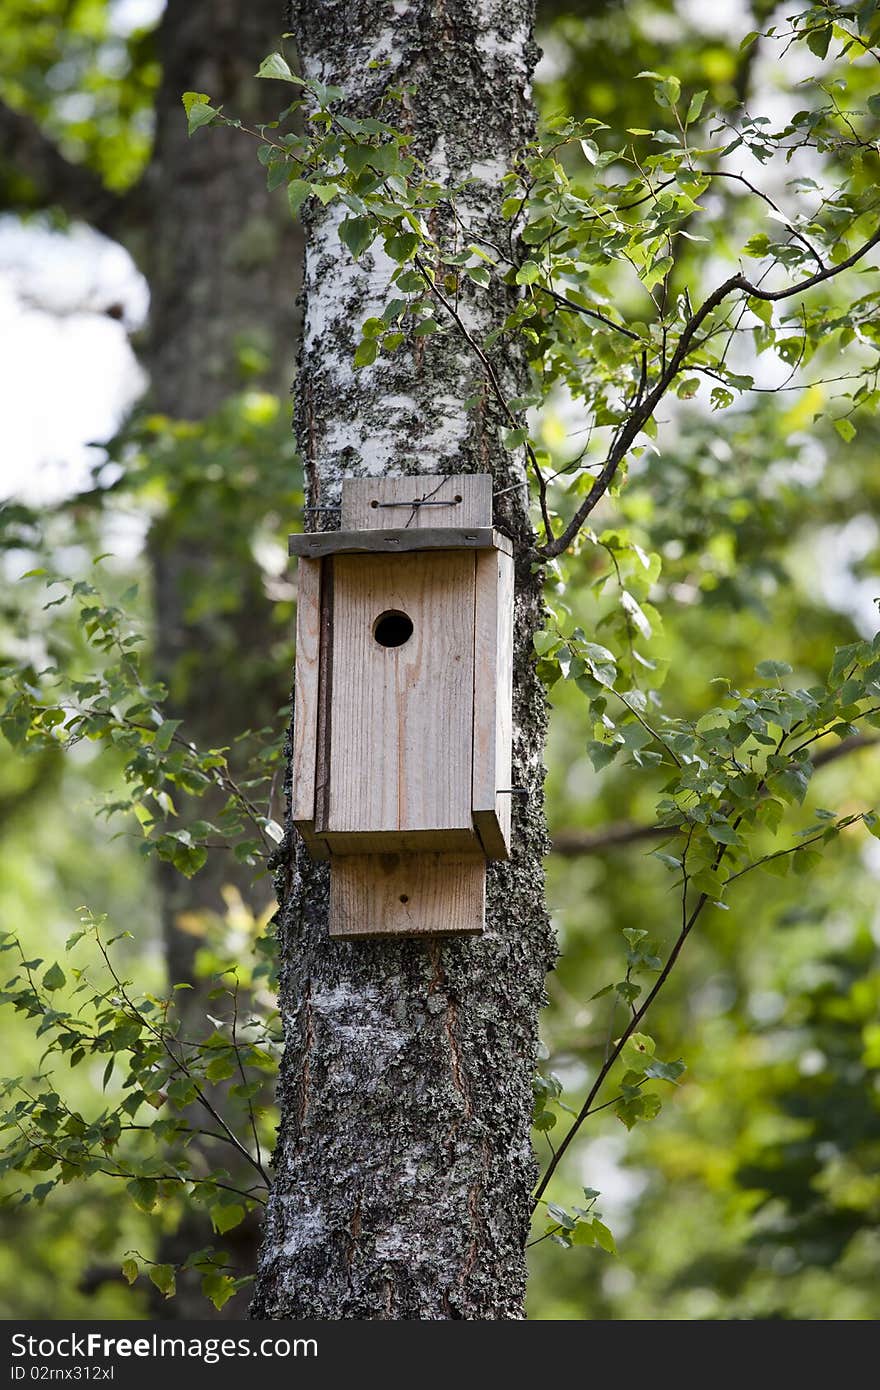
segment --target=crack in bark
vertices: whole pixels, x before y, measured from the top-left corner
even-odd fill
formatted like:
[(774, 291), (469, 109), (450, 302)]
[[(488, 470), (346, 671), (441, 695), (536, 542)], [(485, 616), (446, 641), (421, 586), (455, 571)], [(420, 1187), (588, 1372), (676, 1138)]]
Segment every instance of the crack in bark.
[(313, 1043), (313, 1020), (311, 979), (306, 984), (302, 1007), (305, 1013), (305, 1021), (302, 1065), (299, 1073), (297, 1091), (297, 1127), (300, 1135), (303, 1134), (308, 1111), (311, 1080), (311, 1064), (310, 1060)]
[(454, 1001), (448, 1000), (444, 1018), (444, 1025), (450, 1050), (453, 1081), (463, 1100), (463, 1118), (470, 1119), (473, 1115), (473, 1106), (461, 1053), (456, 1037), (457, 1017), (457, 1009)]
[(346, 1255), (346, 1261), (349, 1273), (351, 1273), (362, 1227), (361, 1214), (361, 1207), (362, 1195), (358, 1193), (349, 1228), (349, 1240)]

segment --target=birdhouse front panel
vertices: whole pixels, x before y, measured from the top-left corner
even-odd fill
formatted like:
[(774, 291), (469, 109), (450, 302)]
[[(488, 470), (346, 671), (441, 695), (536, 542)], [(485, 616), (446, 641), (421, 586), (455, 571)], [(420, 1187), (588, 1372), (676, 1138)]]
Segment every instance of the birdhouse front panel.
[(329, 749), (329, 794), (323, 823), (318, 828), (333, 853), (388, 849), (465, 849), (476, 846), (472, 817), (472, 740), (474, 693), (474, 553), (452, 550), (398, 555), (335, 555), (331, 561), (333, 605)]

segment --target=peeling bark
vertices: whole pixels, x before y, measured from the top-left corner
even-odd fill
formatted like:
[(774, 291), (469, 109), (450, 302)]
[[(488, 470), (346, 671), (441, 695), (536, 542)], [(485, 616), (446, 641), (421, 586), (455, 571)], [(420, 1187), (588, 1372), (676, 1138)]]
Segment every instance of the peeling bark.
[[(514, 857), (490, 868), (486, 933), (469, 940), (332, 943), (327, 936), (328, 875), (289, 834), (278, 863), (286, 1047), (279, 1085), (281, 1119), (271, 1200), (252, 1312), (258, 1318), (381, 1319), (517, 1319), (523, 1317), (524, 1249), (535, 1166), (529, 1135), (538, 1012), (554, 949), (543, 899), (542, 858), (547, 846), (541, 791), (545, 709), (530, 653), (541, 614), (540, 582), (523, 563), (518, 572), (514, 699), (514, 783), (530, 790), (514, 807)], [(481, 365), (454, 330), (434, 336), (356, 373), (351, 365), (359, 324), (382, 307), (390, 267), (375, 249), (355, 264), (337, 239), (338, 211), (315, 209), (307, 225), (304, 338), (296, 386), (296, 424), (314, 504), (337, 504), (342, 476), (488, 471), (494, 474), (497, 524), (524, 550), (531, 543), (521, 462), (500, 447), (498, 411), (491, 403), (467, 413), (462, 403), (484, 386)], [(465, 212), (471, 228), (492, 239), (508, 235), (498, 211), (500, 177), (531, 132), (532, 4), (521, 0), (296, 0), (292, 21), (305, 73), (344, 88), (353, 113), (370, 114), (388, 82), (416, 82), (403, 114), (434, 174), (451, 182), (473, 175)], [(465, 299), (461, 307), (468, 328), (479, 336), (511, 305), (501, 287), (493, 299)], [(522, 365), (507, 348), (494, 355), (496, 370), (510, 396), (522, 386)]]

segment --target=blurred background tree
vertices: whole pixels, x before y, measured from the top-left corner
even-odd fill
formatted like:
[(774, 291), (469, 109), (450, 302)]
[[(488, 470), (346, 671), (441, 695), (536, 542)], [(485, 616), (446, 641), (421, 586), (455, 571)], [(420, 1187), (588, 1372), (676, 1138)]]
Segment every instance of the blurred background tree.
[[(227, 747), (236, 775), (249, 764), (245, 732), (272, 725), (287, 696), (291, 605), (281, 578), (282, 534), (302, 499), (286, 404), (295, 344), (299, 236), (285, 208), (267, 194), (263, 172), (247, 144), (227, 134), (213, 150), (189, 141), (180, 103), (182, 90), (204, 84), (250, 119), (269, 119), (264, 86), (254, 79), (257, 58), (276, 41), (281, 20), (276, 0), (233, 0), (220, 6), (177, 0), (161, 5), (61, 0), (38, 7), (12, 5), (4, 11), (0, 117), (6, 206), (45, 225), (75, 230), (80, 220), (123, 245), (149, 284), (150, 314), (133, 341), (146, 375), (146, 390), (108, 447), (96, 450), (87, 486), (61, 504), (70, 540), (96, 539), (92, 552), (115, 548), (105, 531), (121, 513), (138, 516), (142, 543), (128, 548), (148, 593), (141, 611), (153, 634), (152, 671), (168, 688), (168, 711), (202, 747)], [(183, 1029), (205, 1018), (206, 996), (216, 982), (197, 968), (207, 933), (238, 914), (258, 920), (272, 898), (266, 878), (255, 886), (252, 865), (219, 851), (192, 873), (167, 860), (159, 861), (150, 912), (137, 922), (140, 940), (161, 941), (168, 979), (192, 987), (177, 999)], [(206, 1242), (211, 1232), (184, 1204), (167, 1212), (158, 1258), (176, 1265)], [(98, 285), (65, 309), (70, 315), (102, 314), (127, 327), (131, 308)], [(222, 812), (224, 793), (210, 790), (189, 809), (183, 789), (182, 821), (211, 820)], [(250, 1221), (225, 1240), (240, 1246), (236, 1266), (253, 1269), (255, 1232)], [(195, 1280), (196, 1303), (186, 1279), (168, 1311), (184, 1316), (206, 1310)], [(32, 526), (45, 541), (44, 518), (12, 509), (7, 544), (18, 546), (18, 528)], [(99, 386), (87, 362), (78, 369), (86, 386)], [(245, 1294), (227, 1308), (227, 1316), (242, 1316)], [(89, 1264), (84, 1278), (93, 1287), (103, 1271)], [(117, 906), (103, 900), (117, 923)]]
[[(115, 552), (102, 566), (112, 595), (142, 581), (135, 612), (154, 635), (151, 669), (169, 684), (171, 712), (200, 746), (231, 744), (244, 729), (281, 728), (293, 596), (284, 574), (281, 538), (303, 502), (284, 396), (292, 370), (296, 245), (246, 141), (188, 146), (179, 93), (201, 88), (242, 114), (260, 100), (249, 78), (282, 27), (274, 5), (47, 0), (39, 7), (7, 4), (0, 20), (0, 188), (6, 210), (0, 240), (12, 327), (22, 333), (33, 319), (69, 328), (63, 350), (29, 360), (23, 411), (39, 443), (5, 451), (4, 567), (9, 580), (49, 558), (67, 574), (90, 574), (93, 554)], [(628, 1133), (610, 1110), (590, 1122), (563, 1169), (555, 1199), (576, 1202), (583, 1184), (596, 1190), (618, 1254), (536, 1240), (529, 1316), (540, 1318), (873, 1318), (880, 1209), (880, 1044), (876, 841), (857, 829), (842, 837), (812, 877), (747, 878), (725, 911), (708, 912), (651, 1017), (650, 1030), (688, 1069), (657, 1119)], [(666, 704), (698, 720), (714, 676), (747, 686), (762, 657), (788, 661), (803, 686), (823, 677), (834, 648), (874, 633), (878, 562), (876, 424), (867, 410), (851, 443), (812, 423), (834, 386), (752, 396), (734, 411), (714, 415), (701, 395), (671, 407), (660, 453), (645, 453), (620, 496), (603, 504), (601, 526), (623, 525), (664, 563), (650, 601), (664, 620), (650, 651), (666, 670)], [(156, 882), (133, 836), (94, 814), (103, 795), (114, 796), (123, 755), (45, 751), (25, 761), (0, 743), (1, 922), (43, 957), (58, 955), (83, 902), (133, 933), (126, 970), (159, 989), (164, 975), (198, 984), (260, 931), (271, 896), (268, 880), (219, 852), (191, 879), (162, 864)], [(545, 1019), (547, 1063), (575, 1107), (621, 1015), (594, 993), (619, 974), (621, 929), (657, 929), (668, 914), (669, 877), (652, 855), (655, 784), (629, 766), (595, 770), (587, 756), (581, 698), (562, 680), (553, 685), (548, 794), (552, 840), (549, 893), (562, 948)], [(655, 116), (650, 83), (632, 80), (642, 69), (674, 74), (722, 111), (752, 104), (782, 121), (800, 109), (803, 62), (741, 38), (773, 21), (770, 5), (672, 3), (542, 5), (538, 97), (542, 111), (650, 130)], [(47, 1201), (1, 1208), (0, 1309), (4, 1316), (167, 1316), (117, 1277), (128, 1248), (173, 1261), (196, 1241), (186, 1202), (163, 1203), (158, 1221), (120, 1203), (111, 1179), (91, 1178), (87, 1203), (76, 1185), (58, 1187)], [(2, 613), (7, 654), (45, 649), (53, 659), (84, 659), (79, 627), (49, 609), (33, 583), (8, 584)], [(60, 432), (48, 446), (40, 417), (54, 412), (60, 374), (104, 398), (129, 335), (150, 379), (143, 401), (132, 369), (93, 435)], [(868, 735), (824, 758), (812, 781), (803, 824), (817, 805), (864, 811), (877, 799), (877, 752)], [(564, 572), (564, 603), (600, 643), (620, 612), (598, 581), (608, 565), (587, 552)], [(714, 247), (686, 244), (674, 272), (684, 285), (737, 236), (723, 192), (712, 205)], [(558, 467), (572, 456), (580, 422), (563, 393), (534, 426)], [(24, 1075), (37, 1064), (31, 1027), (4, 1019), (10, 1070)], [(134, 260), (108, 271), (106, 244), (82, 239), (82, 221), (125, 246)], [(64, 1083), (84, 1106), (102, 1079), (97, 1059)], [(851, 95), (873, 96), (872, 70), (857, 61), (843, 68)], [(48, 495), (38, 472), (62, 447), (73, 461)], [(144, 332), (136, 264), (149, 281), (152, 311)], [(111, 335), (88, 357), (94, 319)], [(540, 1154), (554, 1131), (535, 1133)]]

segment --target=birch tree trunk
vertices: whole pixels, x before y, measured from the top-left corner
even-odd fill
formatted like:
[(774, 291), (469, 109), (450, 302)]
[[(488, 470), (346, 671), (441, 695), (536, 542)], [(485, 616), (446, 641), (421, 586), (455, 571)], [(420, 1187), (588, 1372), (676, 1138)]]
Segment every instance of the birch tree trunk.
[[(538, 1012), (554, 950), (543, 900), (542, 857), (546, 847), (541, 790), (545, 710), (530, 654), (541, 613), (540, 583), (524, 564), (517, 573), (513, 782), (530, 790), (515, 802), (513, 858), (490, 868), (486, 933), (473, 940), (331, 942), (327, 936), (328, 872), (310, 861), (302, 845), (288, 839), (278, 875), (286, 1048), (279, 1085), (281, 1118), (272, 1195), (252, 1311), (259, 1318), (380, 1319), (517, 1319), (523, 1317), (524, 1251), (535, 1166), (529, 1136)], [(359, 324), (382, 307), (390, 267), (376, 250), (354, 263), (337, 238), (338, 208), (315, 209), (307, 226), (304, 336), (296, 385), (296, 426), (314, 505), (338, 504), (342, 477), (489, 471), (495, 477), (496, 521), (522, 549), (530, 538), (522, 464), (499, 445), (500, 418), (490, 404), (468, 413), (462, 403), (483, 388), (482, 365), (455, 331), (429, 338), (355, 373), (351, 365)], [(530, 79), (534, 58), (531, 0), (360, 0), (294, 0), (292, 22), (306, 75), (342, 86), (352, 113), (372, 114), (387, 83), (415, 82), (403, 115), (434, 175), (451, 183), (470, 176), (465, 213), (474, 231), (494, 240), (508, 233), (499, 216), (499, 180), (531, 132)], [(478, 338), (511, 306), (500, 289), (495, 301), (465, 302), (462, 313)], [(495, 348), (494, 365), (511, 397), (522, 388), (521, 363)]]

